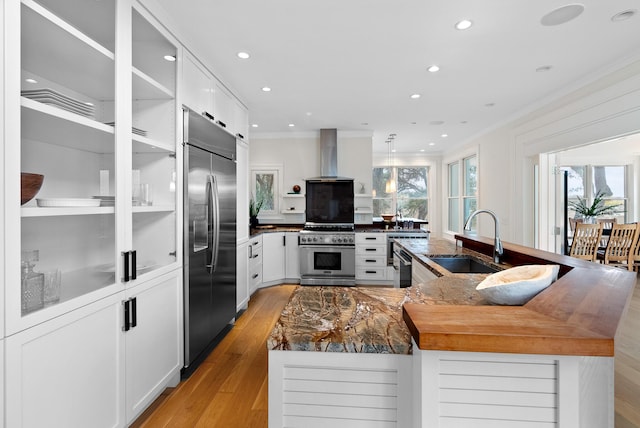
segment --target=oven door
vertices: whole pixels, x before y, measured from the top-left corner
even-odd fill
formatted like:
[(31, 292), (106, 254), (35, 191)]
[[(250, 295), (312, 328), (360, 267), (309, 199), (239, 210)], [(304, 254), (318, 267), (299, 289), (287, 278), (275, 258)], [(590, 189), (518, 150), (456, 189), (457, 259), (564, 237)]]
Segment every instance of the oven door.
[(355, 285), (355, 246), (328, 246), (300, 245), (300, 272), (302, 285)]

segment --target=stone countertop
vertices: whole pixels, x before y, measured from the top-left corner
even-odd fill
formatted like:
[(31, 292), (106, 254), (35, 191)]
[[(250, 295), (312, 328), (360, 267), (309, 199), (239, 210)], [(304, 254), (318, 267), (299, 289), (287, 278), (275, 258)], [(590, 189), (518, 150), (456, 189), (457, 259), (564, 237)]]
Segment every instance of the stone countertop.
[[(412, 349), (410, 332), (402, 318), (404, 303), (412, 303), (426, 305), (484, 305), (488, 304), (475, 290), (476, 285), (485, 278), (487, 274), (453, 274), (435, 269), (435, 274), (441, 276), (426, 283), (400, 289), (383, 287), (330, 287), (300, 286), (295, 290), (276, 323), (267, 343), (268, 349), (305, 351), (383, 353), (411, 354)], [(458, 248), (450, 241), (435, 239), (419, 244), (408, 240), (397, 240), (407, 247), (423, 253), (419, 257), (426, 259), (423, 254), (468, 254), (468, 250)]]
[(561, 265), (559, 279), (523, 306), (505, 306), (489, 305), (474, 289), (487, 274), (452, 274), (429, 260), (428, 256), (469, 254), (481, 259), (483, 263), (491, 264), (492, 240), (458, 237), (464, 244), (464, 248), (442, 239), (418, 240), (395, 240), (416, 259), (439, 277), (404, 289), (372, 287), (298, 287), (285, 307), (267, 342), (268, 349), (331, 352), (351, 352), (408, 354), (412, 352), (411, 337), (422, 350), (434, 350), (562, 355), (613, 356), (615, 335), (621, 318), (630, 300), (636, 280), (635, 273), (504, 242), (506, 267), (538, 263), (556, 263)]

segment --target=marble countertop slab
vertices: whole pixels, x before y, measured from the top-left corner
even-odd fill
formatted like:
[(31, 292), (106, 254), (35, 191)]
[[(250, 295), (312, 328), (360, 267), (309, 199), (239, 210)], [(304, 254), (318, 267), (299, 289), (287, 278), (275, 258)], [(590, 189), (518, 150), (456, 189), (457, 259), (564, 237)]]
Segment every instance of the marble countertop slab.
[[(485, 305), (489, 303), (474, 289), (488, 274), (443, 274), (438, 272), (441, 276), (425, 283), (401, 289), (381, 287), (300, 286), (295, 289), (288, 303), (283, 310), (267, 342), (268, 350), (371, 353), (385, 353), (408, 354), (412, 352), (411, 335), (402, 317), (402, 308), (405, 303), (415, 303), (431, 305)], [(439, 254), (463, 254), (468, 253), (447, 240), (431, 240), (428, 251), (435, 251)], [(425, 248), (413, 247), (418, 256)]]

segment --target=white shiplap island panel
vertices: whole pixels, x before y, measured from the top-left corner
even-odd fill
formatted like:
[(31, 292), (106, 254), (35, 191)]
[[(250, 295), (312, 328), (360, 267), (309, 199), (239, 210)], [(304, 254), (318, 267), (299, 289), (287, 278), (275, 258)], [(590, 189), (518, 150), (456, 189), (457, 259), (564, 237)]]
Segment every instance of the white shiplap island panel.
[(414, 343), (414, 383), (413, 406), (415, 426), (447, 428), (457, 427), (474, 428), (543, 428), (548, 427), (613, 428), (613, 358), (603, 357), (561, 356), (434, 351), (418, 350)]
[(412, 382), (412, 355), (290, 351), (273, 351), (269, 352), (269, 427), (303, 427), (308, 428), (334, 426), (354, 428), (400, 428), (412, 426)]

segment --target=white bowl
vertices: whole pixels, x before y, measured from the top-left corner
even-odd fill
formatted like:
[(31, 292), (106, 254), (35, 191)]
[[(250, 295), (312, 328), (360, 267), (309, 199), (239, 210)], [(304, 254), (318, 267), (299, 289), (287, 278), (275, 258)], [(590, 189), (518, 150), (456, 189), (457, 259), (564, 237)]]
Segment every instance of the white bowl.
[(490, 275), (481, 282), (475, 289), (486, 298), (490, 302), (501, 305), (523, 305), (540, 292), (546, 288), (557, 279), (559, 269), (559, 265), (525, 265), (504, 270)]

